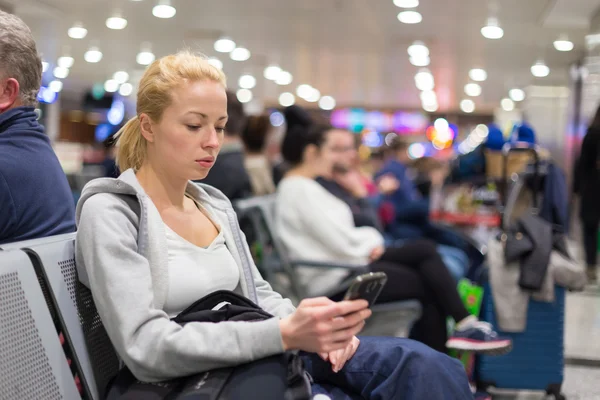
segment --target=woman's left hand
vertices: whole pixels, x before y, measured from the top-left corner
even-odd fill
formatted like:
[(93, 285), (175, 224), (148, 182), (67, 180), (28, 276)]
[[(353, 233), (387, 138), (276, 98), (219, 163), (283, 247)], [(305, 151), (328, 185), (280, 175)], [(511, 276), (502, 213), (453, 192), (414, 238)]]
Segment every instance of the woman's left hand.
[(361, 341), (355, 336), (346, 348), (333, 351), (329, 353), (323, 353), (319, 354), (322, 359), (330, 362), (332, 366), (332, 370), (336, 373), (340, 371), (344, 366), (347, 361), (351, 359), (356, 352)]

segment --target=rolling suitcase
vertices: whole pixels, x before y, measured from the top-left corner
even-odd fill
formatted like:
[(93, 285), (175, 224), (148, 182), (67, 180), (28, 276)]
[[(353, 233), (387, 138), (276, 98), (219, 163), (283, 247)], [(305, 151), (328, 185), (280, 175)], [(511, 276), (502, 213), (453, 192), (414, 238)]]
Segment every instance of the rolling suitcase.
[[(509, 354), (499, 357), (479, 356), (476, 365), (476, 377), (477, 385), (480, 390), (486, 390), (490, 387), (512, 390), (541, 390), (559, 400), (566, 399), (561, 393), (564, 371), (564, 330), (565, 296), (566, 291), (563, 287), (555, 286), (555, 301), (551, 303), (537, 301), (532, 298), (529, 299), (527, 311), (526, 331), (517, 333), (507, 332), (497, 329), (498, 334), (513, 339), (513, 349)], [(503, 179), (500, 186), (503, 203), (501, 227), (502, 233), (500, 240), (506, 241), (507, 236), (508, 218), (512, 213), (516, 196), (523, 186), (523, 180), (518, 180), (510, 197), (508, 191), (508, 177), (507, 159), (510, 152), (517, 151), (532, 153), (534, 159), (533, 202), (534, 212), (536, 212), (538, 192), (541, 188), (539, 171), (540, 164), (536, 147), (528, 144), (519, 143), (512, 145), (506, 145), (503, 149)], [(486, 276), (482, 280), (484, 288), (484, 297), (482, 307), (481, 319), (498, 328), (492, 290), (488, 280)]]
[[(486, 356), (479, 356), (477, 363), (477, 387), (484, 390), (490, 387), (502, 389), (527, 390), (541, 390), (554, 396), (556, 400), (564, 400), (561, 390), (564, 373), (564, 333), (565, 289), (557, 286), (555, 290), (555, 303), (538, 302), (530, 298), (527, 315), (527, 327), (525, 332), (517, 333), (509, 333), (497, 330), (499, 335), (511, 338), (513, 342), (513, 350), (508, 354), (500, 357)], [(486, 282), (485, 288), (481, 319), (497, 326), (492, 294), (490, 286)]]

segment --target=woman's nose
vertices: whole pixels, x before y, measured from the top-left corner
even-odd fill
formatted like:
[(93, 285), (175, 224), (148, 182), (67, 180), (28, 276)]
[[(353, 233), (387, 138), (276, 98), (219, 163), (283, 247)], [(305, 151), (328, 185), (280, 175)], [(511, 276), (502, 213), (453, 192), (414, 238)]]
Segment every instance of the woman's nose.
[(212, 128), (208, 130), (208, 131), (204, 141), (203, 146), (209, 148), (217, 148), (220, 146), (220, 142), (218, 133), (217, 133), (215, 128)]

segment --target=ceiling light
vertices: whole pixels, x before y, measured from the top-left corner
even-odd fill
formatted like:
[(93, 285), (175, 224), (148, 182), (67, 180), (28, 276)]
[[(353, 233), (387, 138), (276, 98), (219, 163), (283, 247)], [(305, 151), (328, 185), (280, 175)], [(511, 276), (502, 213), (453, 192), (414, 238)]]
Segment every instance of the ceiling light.
[(433, 104), (437, 104), (437, 96), (435, 92), (431, 90), (427, 90), (429, 91), (425, 91), (421, 92), (420, 97), (422, 104), (427, 104), (429, 105)]
[(107, 19), (105, 23), (107, 28), (115, 30), (120, 30), (124, 29), (127, 25), (128, 21), (124, 18), (117, 12), (112, 16)]
[(223, 69), (223, 63), (218, 58), (212, 57), (208, 59), (208, 63), (210, 64), (218, 69)]
[(397, 17), (400, 22), (407, 24), (416, 24), (421, 22), (422, 20), (422, 16), (419, 12), (415, 11), (403, 11), (399, 13)]
[(549, 67), (542, 61), (540, 60), (535, 63), (531, 68), (531, 72), (533, 76), (538, 77), (545, 77), (549, 75), (550, 71)]
[(54, 68), (53, 73), (54, 77), (59, 78), (57, 79), (62, 79), (66, 78), (69, 74), (69, 70), (70, 69), (58, 66)]
[(563, 35), (561, 35), (558, 39), (553, 42), (554, 46), (556, 50), (563, 52), (567, 52), (573, 50), (574, 46), (574, 43), (569, 40), (567, 36)]
[(415, 83), (417, 88), (422, 91), (426, 91), (433, 90), (435, 86), (434, 79), (433, 75), (428, 70), (424, 69), (419, 72), (415, 75)]
[(153, 53), (148, 51), (142, 51), (136, 56), (136, 60), (138, 64), (143, 65), (148, 65), (152, 63), (155, 59), (155, 57)]
[(478, 68), (474, 68), (469, 71), (469, 76), (473, 81), (482, 82), (480, 81), (485, 81), (487, 78), (487, 73), (484, 69)]
[(250, 51), (247, 49), (243, 47), (236, 47), (230, 54), (231, 59), (235, 61), (245, 61), (249, 59), (251, 55)]
[(125, 71), (118, 71), (114, 73), (113, 78), (116, 81), (120, 84), (123, 84), (129, 80), (129, 74)]
[(231, 39), (226, 37), (222, 37), (215, 42), (214, 47), (215, 51), (223, 53), (229, 53), (233, 51), (236, 47), (236, 43)]
[(330, 96), (323, 96), (319, 101), (319, 107), (324, 110), (332, 110), (336, 107), (336, 102), (334, 98)]
[(82, 23), (78, 22), (68, 29), (68, 36), (74, 39), (81, 39), (85, 38), (88, 32), (87, 29), (84, 28)]
[(288, 107), (294, 104), (295, 102), (295, 97), (292, 93), (288, 92), (283, 92), (279, 97), (279, 101), (280, 105), (284, 107)]
[(501, 100), (501, 106), (504, 111), (513, 111), (515, 107), (514, 101), (509, 98), (505, 98)]
[(72, 67), (74, 63), (74, 58), (70, 56), (60, 56), (57, 61), (57, 65), (62, 68), (66, 68), (67, 69)]
[(422, 104), (424, 111), (432, 113), (437, 111), (439, 107), (437, 103), (433, 104)]
[(523, 90), (516, 88), (509, 90), (509, 96), (513, 101), (518, 102), (523, 101), (525, 98), (525, 93)]
[(146, 42), (142, 43), (140, 52), (137, 54), (136, 58), (136, 62), (141, 65), (150, 65), (155, 59), (155, 55), (152, 53), (151, 49), (151, 45), (149, 42)]
[(48, 88), (52, 91), (56, 93), (62, 92), (61, 91), (63, 87), (63, 82), (59, 80), (54, 80), (49, 83)]
[(100, 51), (98, 47), (93, 46), (88, 49), (88, 51), (84, 54), (84, 58), (86, 62), (92, 63), (96, 63), (100, 61), (102, 59), (103, 55), (101, 51)]
[(287, 85), (291, 84), (293, 80), (292, 74), (286, 71), (281, 71), (278, 77), (275, 82), (276, 82), (276, 84), (284, 86)]
[(45, 72), (46, 72), (49, 66), (49, 63), (44, 61), (42, 61), (42, 71)]
[(282, 71), (280, 67), (276, 65), (268, 65), (270, 66), (266, 67), (263, 74), (265, 78), (272, 81), (276, 81), (278, 79), (279, 75)]
[(301, 84), (303, 85), (299, 85), (296, 91), (296, 94), (300, 97), (304, 99), (306, 99), (311, 96), (313, 90), (312, 86), (311, 86), (307, 84)]
[(239, 89), (236, 94), (238, 100), (242, 103), (247, 103), (251, 101), (253, 97), (253, 95), (251, 91), (247, 89)]
[(155, 17), (160, 18), (166, 19), (174, 17), (176, 13), (176, 9), (171, 4), (171, 0), (159, 0), (158, 4), (153, 8), (152, 13)]
[(463, 112), (468, 113), (472, 113), (475, 109), (475, 104), (472, 100), (468, 99), (465, 99), (460, 102), (460, 107)]
[(419, 3), (419, 0), (394, 0), (393, 2), (397, 7), (404, 8), (413, 8), (418, 7)]
[(464, 90), (467, 95), (472, 97), (476, 97), (481, 95), (482, 91), (482, 89), (480, 85), (476, 83), (470, 83), (465, 85)]
[(122, 96), (126, 97), (132, 94), (133, 90), (133, 85), (129, 83), (125, 83), (121, 85), (119, 89), (119, 94)]
[(496, 18), (490, 17), (487, 21), (487, 25), (481, 28), (481, 33), (485, 38), (490, 39), (499, 39), (503, 37), (504, 33), (503, 29), (499, 26), (499, 22)]
[(305, 98), (305, 101), (313, 103), (319, 101), (321, 97), (321, 94), (319, 90), (315, 88), (313, 88), (309, 97)]
[(430, 53), (428, 48), (427, 47), (423, 42), (419, 41), (415, 41), (413, 44), (408, 47), (408, 53), (410, 57), (419, 58), (421, 58), (428, 57)]
[(109, 93), (113, 93), (117, 91), (119, 87), (119, 83), (116, 80), (112, 79), (108, 79), (104, 84), (104, 90)]
[(253, 75), (245, 74), (247, 75), (242, 75), (239, 79), (238, 83), (241, 88), (246, 89), (251, 89), (255, 87), (256, 85), (256, 79)]
[(448, 121), (444, 118), (437, 118), (434, 122), (434, 126), (437, 131), (446, 131), (449, 129), (449, 125)]
[(418, 58), (412, 57), (409, 58), (409, 62), (413, 65), (419, 67), (425, 67), (430, 65), (430, 57), (427, 56), (427, 57)]

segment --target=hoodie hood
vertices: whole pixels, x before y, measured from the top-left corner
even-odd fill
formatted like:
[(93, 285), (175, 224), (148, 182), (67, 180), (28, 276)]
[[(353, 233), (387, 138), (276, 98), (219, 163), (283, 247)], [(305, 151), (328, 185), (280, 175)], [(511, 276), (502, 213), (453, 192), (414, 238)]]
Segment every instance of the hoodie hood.
[[(84, 188), (77, 206), (76, 215), (76, 222), (79, 223), (80, 216), (83, 205), (89, 198), (96, 194), (103, 193), (108, 193), (120, 195), (129, 195), (139, 197), (148, 197), (138, 180), (133, 169), (128, 169), (117, 178), (102, 178), (96, 179), (88, 183)], [(209, 202), (213, 208), (223, 211), (231, 207), (231, 202), (223, 193), (211, 186), (190, 181), (186, 189), (186, 193), (194, 198), (205, 202)]]

